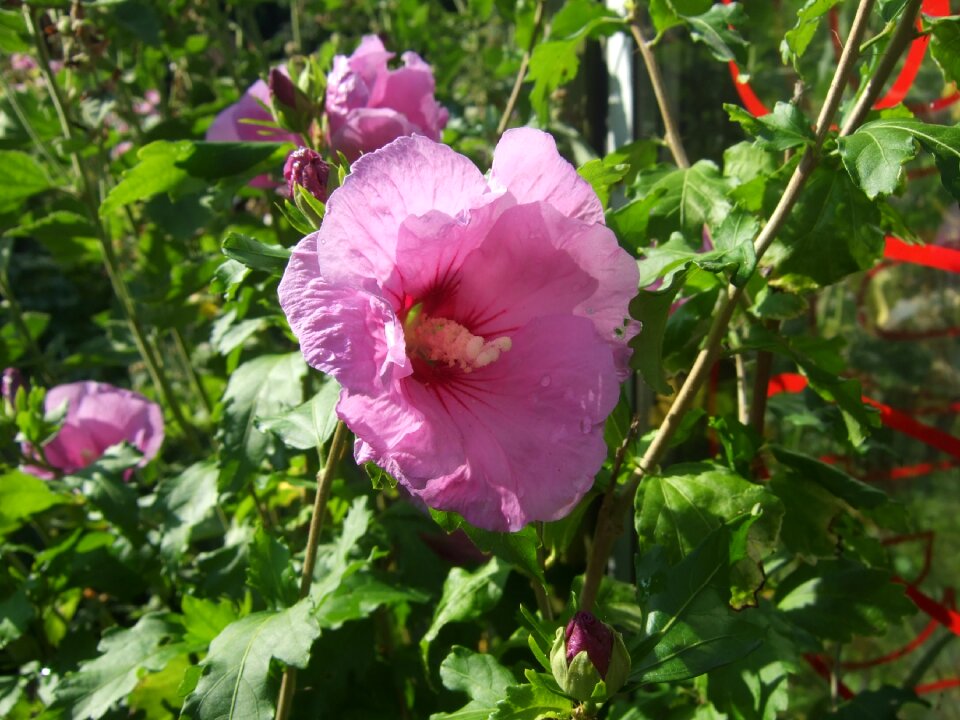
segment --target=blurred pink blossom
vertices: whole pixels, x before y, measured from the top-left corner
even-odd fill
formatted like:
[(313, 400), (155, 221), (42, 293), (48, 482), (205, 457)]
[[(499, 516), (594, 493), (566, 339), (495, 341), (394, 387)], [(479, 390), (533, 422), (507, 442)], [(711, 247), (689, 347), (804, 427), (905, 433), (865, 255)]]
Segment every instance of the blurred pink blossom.
[(448, 122), (449, 113), (434, 100), (435, 81), (431, 67), (417, 54), (409, 51), (402, 54), (403, 67), (389, 71), (387, 63), (395, 54), (386, 51), (380, 39), (373, 35), (364, 36), (359, 46), (350, 57), (339, 55), (334, 57), (333, 68), (328, 77), (325, 105), (330, 125), (330, 145), (333, 150), (342, 152), (351, 162), (362, 153), (371, 152), (402, 136), (420, 133), (432, 140), (439, 140), (441, 131)]
[[(267, 142), (280, 143), (291, 142), (299, 146), (304, 144), (302, 137), (278, 128), (265, 127), (262, 123), (275, 121), (272, 115), (264, 106), (270, 107), (270, 91), (266, 82), (258, 79), (237, 102), (229, 106), (219, 113), (206, 132), (206, 140), (214, 142)], [(268, 176), (262, 174), (249, 183), (252, 187), (269, 188), (278, 186)]]
[[(139, 466), (146, 465), (158, 452), (164, 438), (164, 424), (160, 407), (136, 392), (93, 381), (86, 381), (55, 386), (48, 391), (45, 400), (45, 410), (52, 413), (66, 403), (67, 409), (63, 424), (56, 436), (44, 446), (42, 451), (47, 464), (65, 473), (71, 473), (88, 466), (100, 458), (109, 447), (126, 441), (144, 454)], [(53, 475), (45, 469), (29, 466), (23, 469), (39, 477), (49, 478)]]
[(589, 184), (559, 155), (551, 135), (529, 128), (507, 131), (496, 149), (488, 179), (466, 158), (422, 136), (404, 137), (358, 160), (343, 185), (331, 194), (321, 229), (298, 243), (279, 287), (280, 302), (309, 364), (334, 376), (342, 386), (337, 412), (357, 437), (354, 454), (359, 462), (375, 461), (432, 508), (455, 511), (482, 529), (516, 531), (529, 521), (563, 518), (589, 489), (605, 457), (604, 421), (615, 405), (630, 353), (627, 342), (638, 328), (627, 320), (629, 301), (637, 291), (638, 267), (603, 223), (603, 208)]

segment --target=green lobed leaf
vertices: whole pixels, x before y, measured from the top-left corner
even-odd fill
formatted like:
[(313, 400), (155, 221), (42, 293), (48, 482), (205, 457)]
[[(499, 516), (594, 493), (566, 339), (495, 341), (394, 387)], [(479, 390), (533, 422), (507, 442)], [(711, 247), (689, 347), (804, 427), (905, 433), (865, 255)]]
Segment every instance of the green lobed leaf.
[(318, 552), (317, 566), (314, 575), (314, 581), (311, 586), (310, 595), (318, 606), (316, 616), (321, 616), (324, 610), (323, 602), (335, 593), (344, 580), (370, 564), (372, 558), (351, 559), (357, 552), (359, 542), (367, 532), (373, 517), (367, 503), (367, 498), (362, 496), (354, 499), (344, 520), (341, 534), (334, 543), (321, 547)]
[(461, 691), (466, 693), (470, 699), (469, 703), (460, 709), (450, 713), (436, 713), (430, 716), (430, 720), (486, 720), (497, 708), (497, 703), (506, 698), (507, 687), (514, 685), (516, 681), (512, 673), (501, 665), (492, 655), (477, 653), (461, 646), (454, 646), (440, 665), (440, 676), (444, 686), (451, 691)]
[(53, 185), (43, 165), (29, 154), (15, 150), (0, 150), (0, 168), (4, 169), (0, 175), (0, 212), (9, 212), (17, 208), (21, 201), (36, 194), (51, 188)]
[[(716, 249), (717, 257), (713, 262), (725, 268), (733, 267), (731, 282), (738, 287), (744, 286), (754, 272), (757, 261), (754, 246), (754, 240), (759, 231), (759, 222), (752, 216), (734, 209), (716, 230), (713, 236), (713, 242)], [(701, 259), (700, 266), (705, 267)]]
[(179, 638), (180, 629), (166, 614), (152, 613), (141, 618), (131, 629), (114, 628), (106, 632), (98, 647), (99, 656), (81, 664), (77, 671), (67, 676), (55, 689), (55, 707), (62, 712), (61, 717), (73, 720), (98, 719), (112, 709), (135, 688), (143, 671), (154, 672), (161, 670), (182, 651), (174, 641)]
[(797, 21), (794, 27), (786, 33), (780, 45), (781, 55), (784, 63), (792, 61), (794, 65), (804, 55), (818, 28), (822, 19), (840, 0), (808, 0), (797, 13)]
[(640, 198), (636, 199), (617, 209), (607, 212), (606, 217), (607, 224), (617, 236), (621, 246), (636, 256), (641, 249), (649, 244), (649, 240), (647, 231), (651, 210), (667, 192), (667, 188), (658, 188), (647, 193)]
[(797, 107), (791, 103), (777, 102), (772, 113), (757, 118), (738, 105), (724, 104), (724, 108), (732, 121), (739, 123), (747, 133), (754, 137), (757, 145), (765, 150), (780, 152), (795, 147), (799, 147), (813, 143), (814, 137), (811, 123)]
[(682, 17), (688, 26), (693, 40), (705, 44), (714, 58), (722, 62), (734, 61), (743, 64), (748, 61), (747, 52), (748, 44), (735, 28), (746, 19), (740, 3), (735, 2), (728, 4), (714, 4), (704, 13), (697, 15), (686, 15)]
[(778, 462), (788, 467), (804, 480), (814, 482), (835, 496), (841, 499), (854, 508), (871, 509), (887, 503), (889, 499), (886, 493), (879, 489), (854, 478), (833, 465), (829, 465), (810, 456), (788, 450), (778, 445), (772, 445), (771, 449)]
[(34, 609), (23, 588), (19, 588), (11, 594), (0, 601), (0, 650), (23, 635), (35, 614)]
[(703, 225), (718, 226), (729, 213), (731, 206), (726, 196), (730, 182), (721, 176), (716, 165), (708, 160), (701, 160), (689, 168), (675, 170), (658, 179), (646, 192), (663, 190), (663, 194), (651, 210), (646, 232), (650, 237), (662, 239), (668, 238), (675, 232), (681, 232), (689, 242), (700, 242)]
[(556, 89), (576, 77), (579, 69), (579, 60), (578, 53), (581, 40), (544, 41), (535, 47), (532, 54), (526, 79), (534, 83), (530, 96), (530, 101), (541, 124), (547, 124), (549, 117), (549, 97)]
[(240, 486), (249, 472), (258, 467), (268, 453), (271, 437), (257, 428), (255, 419), (273, 416), (302, 402), (302, 381), (307, 369), (300, 352), (275, 355), (262, 355), (241, 365), (231, 374), (223, 399), (223, 416), (220, 429), (221, 453), (224, 466), (223, 485), (234, 489)]
[(764, 582), (761, 562), (776, 546), (784, 509), (779, 499), (764, 488), (746, 480), (727, 468), (706, 463), (686, 463), (671, 467), (669, 471), (644, 479), (635, 500), (635, 525), (642, 551), (658, 544), (665, 549), (667, 559), (672, 563), (677, 563), (687, 556), (711, 533), (726, 523), (751, 512), (756, 505), (763, 509), (762, 516), (750, 527), (747, 556), (733, 565), (730, 580), (731, 603), (736, 609), (755, 602), (754, 594)]
[(758, 516), (750, 514), (741, 516), (709, 533), (699, 545), (678, 564), (670, 567), (662, 547), (658, 546), (637, 558), (638, 593), (640, 605), (647, 610), (645, 631), (646, 639), (630, 652), (634, 659), (631, 680), (639, 682), (671, 682), (697, 676), (747, 655), (761, 644), (762, 630), (747, 620), (749, 610), (739, 614), (732, 611), (724, 599), (728, 588), (730, 567), (748, 557), (748, 533)]
[(426, 663), (430, 645), (443, 627), (452, 622), (468, 621), (477, 618), (499, 602), (510, 570), (509, 566), (501, 564), (494, 558), (472, 572), (458, 567), (452, 568), (444, 584), (441, 598), (436, 607), (431, 624), (420, 642), (421, 652)]
[(0, 9), (0, 48), (7, 54), (30, 51), (33, 47), (23, 14), (14, 10)]
[(881, 256), (885, 237), (880, 228), (880, 215), (878, 209), (850, 179), (846, 174), (822, 165), (814, 170), (790, 216), (764, 258), (763, 264), (773, 266), (781, 284), (803, 287), (829, 285), (852, 273), (872, 266)]
[(899, 183), (903, 164), (913, 158), (916, 151), (914, 140), (934, 156), (944, 187), (956, 200), (960, 200), (960, 126), (945, 126), (928, 124), (908, 118), (880, 119), (863, 125), (854, 133), (840, 140), (840, 149), (844, 164), (850, 175), (869, 197), (893, 192)]
[(537, 553), (540, 543), (537, 533), (532, 524), (516, 532), (493, 532), (474, 527), (456, 512), (448, 512), (431, 509), (430, 514), (438, 524), (449, 534), (457, 530), (463, 530), (474, 544), (482, 551), (494, 555), (540, 583), (544, 583), (543, 571), (538, 560)]
[(950, 82), (960, 82), (960, 14), (948, 17), (940, 18), (926, 17), (926, 22), (931, 26), (931, 54), (943, 73), (945, 79)]
[(633, 350), (630, 362), (631, 367), (639, 371), (645, 381), (655, 392), (665, 395), (671, 394), (672, 390), (667, 381), (663, 367), (663, 353), (664, 335), (671, 307), (684, 282), (686, 273), (681, 271), (674, 274), (667, 285), (655, 291), (643, 290), (631, 301), (629, 308), (631, 316), (642, 323), (642, 332), (628, 344)]
[(574, 706), (570, 700), (541, 686), (533, 685), (516, 685), (506, 688), (506, 699), (499, 702), (495, 713), (489, 716), (489, 720), (537, 720), (562, 719), (570, 717)]
[(377, 579), (367, 572), (359, 571), (347, 577), (335, 591), (326, 598), (314, 616), (323, 629), (337, 629), (346, 622), (368, 618), (376, 610), (382, 606), (394, 606), (409, 603), (424, 603), (430, 599), (429, 595), (411, 588), (400, 587), (395, 583), (388, 584)]
[(203, 674), (184, 704), (181, 717), (196, 720), (272, 720), (277, 693), (277, 683), (272, 682), (270, 669), (274, 660), (288, 666), (305, 668), (309, 660), (311, 647), (320, 633), (320, 627), (312, 617), (313, 601), (308, 597), (287, 610), (276, 612), (258, 612), (231, 623), (211, 643), (207, 656), (201, 663)]
[(839, 146), (844, 165), (852, 178), (871, 199), (881, 194), (891, 194), (896, 190), (903, 176), (902, 166), (915, 157), (917, 150), (913, 137), (899, 128), (871, 127), (872, 123), (861, 127), (853, 134), (839, 139)]
[(682, 24), (684, 16), (694, 16), (701, 15), (709, 10), (712, 4), (712, 0), (650, 0), (649, 9), (650, 16), (658, 35), (673, 27)]
[(321, 388), (310, 400), (280, 415), (258, 418), (256, 424), (259, 429), (273, 433), (288, 447), (304, 450), (320, 447), (331, 437), (338, 420), (335, 409), (340, 393), (340, 385), (331, 377), (325, 377)]
[(265, 531), (262, 527), (258, 527), (248, 548), (247, 582), (249, 586), (258, 590), (270, 610), (281, 609), (293, 605), (298, 597), (298, 584), (296, 574), (291, 563), (291, 555), (289, 549), (277, 539)]
[(176, 141), (157, 140), (138, 150), (138, 164), (124, 172), (122, 179), (109, 193), (101, 204), (100, 215), (106, 217), (125, 206), (164, 193), (174, 198), (181, 195), (206, 189), (210, 182), (230, 177), (249, 178), (262, 172), (280, 167), (291, 145), (274, 143), (215, 143), (186, 140)]
[(181, 601), (181, 607), (183, 614), (182, 622), (185, 632), (185, 639), (190, 646), (205, 651), (208, 645), (231, 623), (238, 619), (238, 613), (229, 600), (224, 599), (217, 602), (188, 594), (184, 594)]
[(53, 492), (48, 482), (17, 470), (9, 470), (0, 477), (0, 537), (19, 528), (28, 518), (53, 506), (67, 502), (67, 499)]
[(847, 642), (857, 635), (881, 635), (897, 620), (916, 611), (913, 605), (905, 595), (903, 586), (892, 582), (890, 573), (885, 570), (868, 568), (845, 557), (819, 559), (815, 565), (803, 564), (782, 580), (778, 586), (774, 598), (780, 611), (792, 622), (818, 638)]
[(611, 187), (624, 179), (630, 169), (628, 164), (608, 163), (606, 159), (594, 158), (579, 167), (577, 171), (579, 175), (589, 183), (599, 198), (603, 207), (608, 208)]
[(161, 553), (169, 560), (175, 559), (188, 548), (193, 529), (205, 520), (216, 506), (218, 497), (217, 488), (217, 468), (213, 461), (208, 460), (190, 466), (180, 473), (165, 476), (159, 481), (154, 509), (161, 514)]
[(125, 444), (110, 448), (94, 463), (66, 478), (67, 482), (77, 485), (83, 497), (101, 512), (105, 519), (121, 530), (135, 543), (143, 543), (144, 537), (139, 515), (138, 496), (136, 488), (125, 481), (124, 472), (138, 464), (141, 458), (139, 451)]
[(228, 257), (241, 263), (252, 270), (263, 271), (276, 276), (282, 275), (286, 267), (291, 254), (290, 250), (279, 245), (271, 245), (235, 232), (229, 232), (222, 243), (222, 253)]

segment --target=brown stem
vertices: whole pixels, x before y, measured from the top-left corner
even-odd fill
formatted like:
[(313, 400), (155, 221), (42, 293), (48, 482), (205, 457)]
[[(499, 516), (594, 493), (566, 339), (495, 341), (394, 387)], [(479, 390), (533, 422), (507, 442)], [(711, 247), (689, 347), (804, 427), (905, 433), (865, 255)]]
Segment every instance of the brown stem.
[(773, 355), (770, 351), (760, 350), (757, 355), (753, 386), (752, 400), (749, 410), (748, 423), (759, 435), (763, 437), (768, 391), (768, 385), (772, 369)]
[(502, 135), (508, 125), (518, 100), (522, 86), (528, 70), (531, 57), (543, 24), (544, 8), (545, 0), (538, 0), (534, 12), (534, 22), (527, 48), (525, 49), (514, 85), (497, 128), (497, 136)]
[(690, 164), (673, 114), (670, 107), (664, 86), (662, 75), (655, 57), (644, 37), (635, 11), (630, 20), (629, 27), (645, 65), (653, 89), (665, 130), (665, 140), (678, 167), (683, 168), (689, 168)]
[[(322, 529), (328, 499), (336, 466), (348, 443), (349, 431), (341, 420), (336, 427), (324, 467), (317, 477), (318, 485), (310, 524), (299, 592), (300, 600), (308, 596), (316, 565), (319, 536)], [(296, 682), (296, 667), (287, 666), (283, 674), (277, 704), (275, 720), (286, 720), (292, 708)]]
[(914, 34), (914, 22), (923, 0), (909, 0), (902, 13), (899, 22), (875, 71), (858, 99), (854, 108), (845, 119), (839, 136), (846, 136), (862, 123), (864, 118), (879, 96), (886, 82)]
[[(581, 609), (592, 609), (613, 543), (621, 531), (625, 515), (643, 477), (656, 469), (681, 421), (692, 406), (718, 354), (730, 320), (743, 292), (742, 288), (730, 287), (719, 303), (705, 344), (698, 355), (688, 376), (678, 392), (671, 407), (623, 493), (608, 495), (601, 506), (595, 538), (589, 559), (580, 600)], [(852, 26), (817, 122), (814, 145), (807, 149), (770, 218), (754, 242), (758, 260), (762, 257), (782, 227), (799, 197), (799, 193), (816, 164), (816, 158), (840, 101), (841, 94), (854, 63), (874, 0), (861, 0)]]

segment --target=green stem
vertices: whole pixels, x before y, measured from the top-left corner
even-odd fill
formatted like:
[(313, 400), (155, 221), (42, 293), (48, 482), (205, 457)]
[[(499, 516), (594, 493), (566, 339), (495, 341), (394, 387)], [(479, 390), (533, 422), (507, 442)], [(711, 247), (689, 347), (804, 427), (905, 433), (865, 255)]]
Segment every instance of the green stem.
[(16, 97), (16, 95), (4, 78), (0, 73), (0, 88), (3, 92), (19, 122), (34, 144), (50, 165), (59, 175), (63, 175), (63, 169), (59, 162), (48, 149), (27, 118)]
[(507, 128), (519, 97), (523, 82), (526, 76), (534, 47), (539, 37), (543, 25), (545, 0), (538, 0), (534, 12), (534, 22), (527, 48), (526, 48), (511, 92), (497, 128), (497, 136), (502, 135)]
[(291, 28), (295, 53), (300, 53), (302, 47), (300, 21), (300, 0), (290, 0), (290, 10)]
[(81, 183), (82, 195), (101, 247), (104, 265), (115, 294), (119, 301), (126, 317), (139, 353), (144, 361), (154, 386), (169, 408), (192, 450), (199, 452), (201, 447), (193, 427), (184, 416), (163, 369), (159, 353), (155, 355), (122, 276), (113, 247), (99, 216), (99, 203), (96, 191), (75, 148), (75, 135), (64, 108), (63, 98), (51, 68), (49, 55), (35, 16), (28, 6), (24, 5), (23, 11), (37, 50), (40, 68), (67, 144), (73, 168)]
[[(316, 564), (319, 536), (322, 529), (328, 500), (336, 467), (348, 444), (350, 433), (341, 420), (336, 427), (324, 467), (317, 477), (318, 485), (310, 523), (299, 592), (300, 599), (308, 596), (312, 583)], [(287, 720), (291, 710), (296, 682), (296, 667), (286, 666), (283, 674), (277, 704), (275, 720)]]
[(644, 62), (653, 89), (665, 130), (665, 140), (678, 167), (683, 168), (689, 168), (690, 164), (673, 114), (670, 107), (659, 66), (650, 46), (643, 35), (635, 9), (629, 24), (629, 28)]
[(182, 364), (191, 380), (204, 407), (209, 416), (213, 414), (213, 405), (202, 383), (200, 376), (192, 362), (190, 356), (185, 340), (179, 328), (175, 327), (172, 330), (175, 347)]

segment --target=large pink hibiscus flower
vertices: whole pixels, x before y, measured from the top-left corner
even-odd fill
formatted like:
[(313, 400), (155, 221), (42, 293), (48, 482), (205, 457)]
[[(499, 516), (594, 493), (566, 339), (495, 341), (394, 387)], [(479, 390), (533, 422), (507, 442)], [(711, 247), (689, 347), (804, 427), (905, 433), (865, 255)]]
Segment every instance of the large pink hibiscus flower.
[(626, 343), (636, 328), (626, 320), (628, 303), (637, 290), (638, 267), (603, 223), (602, 208), (593, 190), (558, 153), (552, 137), (530, 128), (507, 131), (496, 148), (492, 170), (486, 179), (467, 158), (422, 136), (404, 137), (357, 161), (343, 185), (330, 196), (322, 228), (298, 243), (279, 287), (280, 302), (309, 364), (335, 377), (343, 388), (336, 411), (356, 435), (355, 457), (379, 464), (431, 507), (459, 512), (474, 525), (492, 530), (519, 530), (526, 522), (562, 518), (588, 490), (606, 454), (602, 425), (616, 403), (629, 352)]

